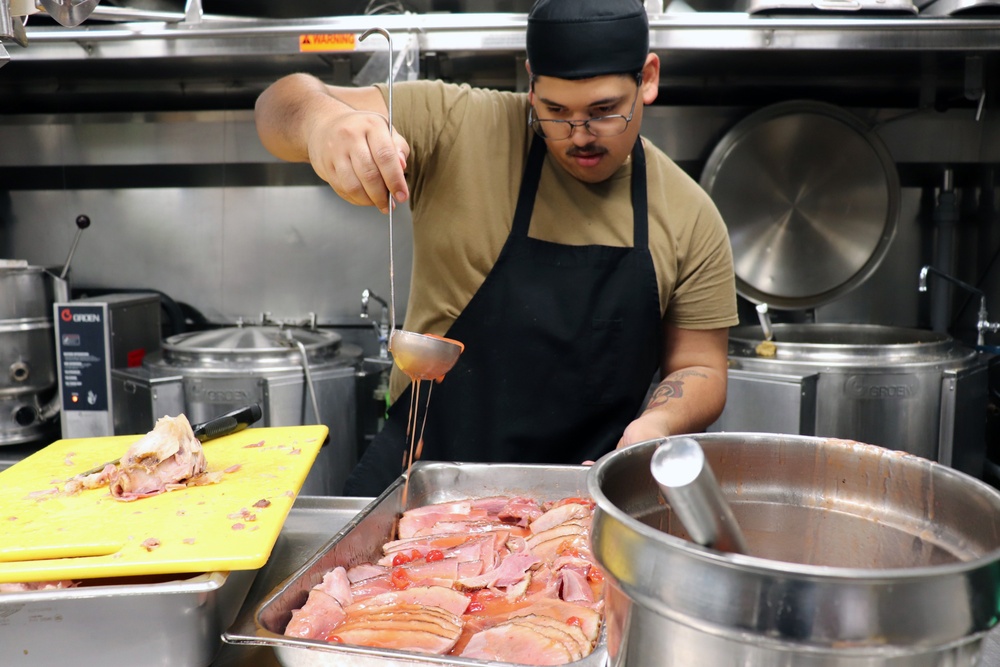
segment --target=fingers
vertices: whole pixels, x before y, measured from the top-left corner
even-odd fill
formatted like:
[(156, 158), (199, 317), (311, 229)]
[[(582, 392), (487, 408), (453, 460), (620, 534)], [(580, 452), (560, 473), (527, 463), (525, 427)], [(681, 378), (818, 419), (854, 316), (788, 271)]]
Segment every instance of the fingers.
[(409, 155), (409, 147), (405, 139), (394, 132), (390, 135), (385, 117), (378, 114), (367, 112), (354, 112), (332, 119), (314, 130), (309, 142), (309, 158), (316, 172), (346, 201), (361, 206), (375, 206), (384, 213), (388, 212), (390, 204), (390, 191), (397, 202), (405, 202), (409, 194), (405, 178), (406, 161)]

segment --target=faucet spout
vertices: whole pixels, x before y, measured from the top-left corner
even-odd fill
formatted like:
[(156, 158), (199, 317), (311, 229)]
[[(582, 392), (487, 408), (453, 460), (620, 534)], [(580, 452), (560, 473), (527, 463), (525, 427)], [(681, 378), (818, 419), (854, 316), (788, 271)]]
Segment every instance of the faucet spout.
[(926, 265), (921, 268), (919, 275), (918, 282), (918, 292), (927, 292), (927, 278), (928, 274), (932, 267), (930, 265)]
[(989, 322), (986, 304), (986, 295), (981, 289), (951, 276), (929, 265), (924, 265), (920, 271), (918, 283), (918, 291), (927, 292), (927, 278), (929, 274), (933, 274), (966, 290), (977, 296), (979, 300), (979, 307), (977, 315), (977, 346), (982, 347), (984, 343), (984, 335), (985, 331), (995, 332), (1000, 330), (1000, 323)]
[(362, 293), (360, 318), (369, 319), (369, 304), (371, 300), (375, 300), (381, 307), (381, 316), (379, 323), (371, 322), (376, 333), (379, 343), (379, 358), (384, 359), (388, 359), (388, 345), (390, 324), (389, 323), (389, 305), (387, 301), (369, 289), (365, 289)]

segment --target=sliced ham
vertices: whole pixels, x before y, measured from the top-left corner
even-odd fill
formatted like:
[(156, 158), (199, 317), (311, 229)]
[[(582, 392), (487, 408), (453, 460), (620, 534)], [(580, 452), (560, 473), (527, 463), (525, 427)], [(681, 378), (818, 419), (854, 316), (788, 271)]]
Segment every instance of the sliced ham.
[(432, 586), (428, 587), (413, 587), (376, 596), (360, 602), (356, 602), (347, 608), (348, 613), (355, 613), (363, 608), (382, 606), (393, 604), (418, 604), (427, 607), (438, 607), (456, 615), (463, 615), (469, 604), (469, 598), (462, 593), (442, 586)]
[(336, 567), (335, 569), (325, 574), (321, 583), (316, 586), (316, 588), (326, 593), (338, 601), (341, 605), (346, 607), (353, 602), (353, 598), (351, 590), (351, 583), (344, 567)]
[(516, 523), (517, 525), (526, 526), (541, 516), (543, 511), (535, 499), (521, 498), (510, 498), (507, 503), (498, 513), (498, 518), (502, 521)]
[(351, 568), (346, 572), (348, 579), (352, 584), (389, 573), (389, 568), (385, 566), (365, 563)]
[(601, 615), (592, 609), (558, 599), (535, 599), (531, 604), (509, 613), (508, 618), (530, 615), (551, 617), (568, 624), (574, 624), (579, 623), (579, 627), (588, 641), (592, 644), (596, 642), (600, 631)]
[(593, 591), (586, 576), (575, 570), (569, 569), (564, 569), (559, 571), (560, 586), (560, 597), (564, 600), (571, 602), (593, 603), (594, 599)]
[(345, 610), (334, 598), (317, 588), (310, 589), (306, 604), (301, 608), (292, 612), (292, 618), (285, 630), (284, 635), (293, 637), (325, 640), (329, 632), (346, 618)]
[(603, 582), (587, 543), (594, 505), (585, 499), (573, 498), (542, 505), (530, 498), (496, 497), (450, 502), (407, 510), (398, 523), (398, 539), (385, 543), (378, 562), (332, 569), (311, 592), (304, 608), (295, 612), (285, 634), (339, 643), (443, 655), (455, 655), (511, 663), (546, 665), (572, 663), (593, 652), (601, 626)]
[(577, 503), (570, 503), (555, 507), (546, 512), (529, 524), (530, 531), (534, 534), (540, 533), (571, 521), (577, 521), (583, 519), (589, 519), (592, 513), (591, 508)]
[(485, 660), (532, 665), (558, 665), (573, 661), (573, 654), (567, 644), (541, 632), (537, 627), (530, 624), (508, 621), (487, 629), (472, 636), (461, 653), (463, 657)]
[(542, 561), (537, 556), (529, 552), (512, 554), (502, 560), (499, 566), (476, 577), (458, 580), (457, 585), (464, 590), (494, 587), (504, 587), (513, 586), (525, 578), (528, 569)]

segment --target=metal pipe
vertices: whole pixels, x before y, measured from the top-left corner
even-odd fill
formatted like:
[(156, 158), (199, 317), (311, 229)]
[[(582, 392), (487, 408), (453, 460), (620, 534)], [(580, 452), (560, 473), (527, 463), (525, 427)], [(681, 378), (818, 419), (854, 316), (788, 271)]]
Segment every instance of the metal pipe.
[(696, 543), (729, 553), (748, 554), (746, 541), (698, 442), (691, 437), (667, 438), (655, 451), (650, 462), (650, 471), (671, 508)]
[[(936, 235), (932, 264), (937, 267), (945, 274), (951, 275), (955, 272), (956, 264), (957, 226), (959, 215), (957, 198), (954, 188), (954, 171), (947, 167), (943, 172), (942, 184), (933, 213), (933, 218)], [(940, 290), (930, 295), (930, 320), (932, 331), (947, 332), (951, 323), (953, 303), (951, 290)]]

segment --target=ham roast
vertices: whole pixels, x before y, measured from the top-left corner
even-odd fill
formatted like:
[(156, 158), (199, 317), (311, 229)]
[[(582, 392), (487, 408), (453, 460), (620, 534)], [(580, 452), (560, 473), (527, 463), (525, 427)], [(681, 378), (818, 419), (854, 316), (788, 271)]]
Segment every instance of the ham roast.
[(207, 466), (201, 443), (195, 436), (187, 418), (183, 414), (176, 417), (164, 416), (156, 422), (154, 429), (130, 446), (117, 469), (110, 474), (110, 492), (118, 500), (133, 500), (159, 494), (172, 489), (182, 487), (204, 473)]
[(332, 569), (310, 592), (304, 606), (293, 611), (285, 635), (330, 642), (532, 665), (568, 664), (589, 655), (598, 641), (603, 607), (603, 576), (589, 551), (589, 533), (594, 505), (589, 499), (570, 498), (543, 505), (528, 497), (492, 497), (428, 505), (405, 511), (398, 523), (398, 535), (382, 547), (383, 556), (376, 562)]

